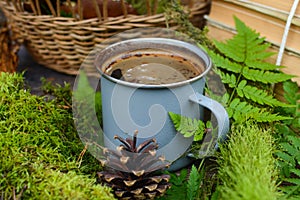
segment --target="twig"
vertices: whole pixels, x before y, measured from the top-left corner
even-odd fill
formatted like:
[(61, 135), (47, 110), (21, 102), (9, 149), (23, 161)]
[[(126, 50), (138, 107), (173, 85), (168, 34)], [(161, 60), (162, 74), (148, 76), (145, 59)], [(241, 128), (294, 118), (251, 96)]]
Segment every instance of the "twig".
[(53, 15), (55, 18), (56, 14), (55, 10), (51, 2), (49, 1), (51, 0), (46, 0), (46, 2), (50, 10), (52, 15)]
[(82, 1), (80, 0), (78, 0), (78, 5), (79, 19), (82, 20), (83, 18), (83, 8)]
[(98, 5), (97, 0), (93, 0), (93, 2), (97, 16), (100, 22), (102, 21), (101, 17), (101, 13)]
[(36, 4), (37, 11), (38, 15), (41, 15), (41, 10), (39, 2), (39, 0), (35, 0)]
[(151, 14), (151, 1), (150, 0), (146, 0), (147, 11), (147, 15), (150, 16)]
[(84, 148), (80, 154), (76, 162), (78, 163), (79, 162), (78, 168), (80, 168), (84, 154), (86, 153), (88, 146), (88, 144), (86, 144)]
[(107, 0), (103, 0), (103, 13), (104, 21), (106, 21), (108, 17), (108, 4)]
[(124, 18), (126, 18), (128, 13), (127, 14), (126, 4), (125, 6), (125, 1), (123, 0), (121, 0), (122, 7)]
[(57, 16), (60, 17), (60, 0), (56, 0), (56, 6), (57, 12)]

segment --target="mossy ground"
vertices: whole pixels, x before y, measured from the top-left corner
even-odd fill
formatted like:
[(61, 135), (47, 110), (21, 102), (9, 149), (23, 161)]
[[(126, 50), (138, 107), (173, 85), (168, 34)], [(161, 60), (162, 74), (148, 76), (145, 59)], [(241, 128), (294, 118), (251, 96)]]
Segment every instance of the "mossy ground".
[(0, 199), (110, 199), (114, 199), (109, 188), (96, 184), (96, 178), (95, 173), (101, 169), (99, 162), (87, 153), (84, 156), (83, 160), (80, 165), (76, 161), (84, 147), (79, 138), (73, 124), (72, 111), (70, 106), (71, 92), (68, 84), (63, 87), (53, 87), (46, 85), (45, 89), (55, 97), (51, 100), (45, 96), (38, 96), (30, 94), (29, 90), (24, 89), (24, 82), (22, 74), (13, 74), (1, 73), (0, 76), (0, 178)]
[(227, 142), (221, 146), (220, 152), (218, 156), (219, 170), (218, 175), (222, 183), (218, 186), (218, 191), (220, 191), (220, 199), (242, 200), (267, 199), (265, 200), (277, 199), (280, 195), (277, 186), (278, 172), (276, 168), (276, 161), (273, 156), (276, 150), (275, 143), (272, 130), (269, 128), (261, 128), (256, 123), (247, 122), (246, 123), (233, 126), (231, 132), (230, 136)]

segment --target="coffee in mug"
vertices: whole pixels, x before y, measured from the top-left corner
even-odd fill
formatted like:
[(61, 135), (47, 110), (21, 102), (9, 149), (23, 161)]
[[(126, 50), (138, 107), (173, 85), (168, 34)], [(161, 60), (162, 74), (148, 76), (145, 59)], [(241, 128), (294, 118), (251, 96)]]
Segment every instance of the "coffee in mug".
[(136, 52), (131, 52), (119, 58), (116, 58), (109, 63), (105, 71), (106, 74), (115, 78), (124, 80), (128, 82), (135, 83), (150, 85), (157, 85), (174, 83), (183, 81), (191, 79), (198, 76), (202, 73), (204, 68), (203, 66), (199, 67), (199, 63), (195, 63), (190, 60), (184, 58), (179, 55), (172, 54), (167, 52), (154, 50), (146, 50), (142, 51)]

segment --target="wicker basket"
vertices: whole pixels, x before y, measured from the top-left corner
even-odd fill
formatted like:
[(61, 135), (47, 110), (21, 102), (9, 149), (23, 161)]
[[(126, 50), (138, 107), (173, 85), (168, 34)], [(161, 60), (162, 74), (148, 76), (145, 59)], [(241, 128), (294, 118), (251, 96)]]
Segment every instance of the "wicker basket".
[[(32, 13), (24, 11), (24, 7), (21, 0), (0, 0), (0, 5), (9, 21), (11, 30), (20, 43), (23, 43), (37, 62), (49, 68), (68, 74), (77, 74), (80, 66), (83, 61), (95, 46), (114, 34), (137, 27), (165, 27), (165, 18), (164, 14), (155, 14), (155, 9), (149, 9), (147, 15), (128, 14), (123, 8), (123, 15), (116, 17), (107, 17), (107, 0), (103, 0), (103, 12), (101, 13), (98, 7), (96, 8), (97, 17), (83, 20), (82, 9), (76, 9), (81, 11), (76, 14), (73, 8), (72, 17), (60, 17), (60, 11), (61, 7), (57, 5), (56, 9), (52, 6), (50, 0), (44, 0), (49, 6), (52, 15), (43, 15), (39, 6), (34, 5), (34, 2), (41, 2), (39, 1), (29, 0), (32, 7)], [(200, 26), (204, 25), (204, 20), (203, 16), (209, 12), (211, 0), (185, 0), (184, 2), (189, 6), (190, 14), (190, 19), (198, 20), (196, 23)], [(77, 5), (81, 5), (83, 0), (78, 0)], [(97, 0), (89, 0), (95, 3)], [(120, 0), (122, 3), (124, 6), (124, 1)], [(150, 2), (150, 0), (145, 0), (145, 2)]]

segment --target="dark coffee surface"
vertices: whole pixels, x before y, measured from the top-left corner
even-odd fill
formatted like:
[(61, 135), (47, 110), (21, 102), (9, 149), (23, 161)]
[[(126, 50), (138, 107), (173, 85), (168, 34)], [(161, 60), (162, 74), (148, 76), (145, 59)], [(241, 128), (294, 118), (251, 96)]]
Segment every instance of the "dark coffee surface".
[(192, 62), (182, 57), (177, 55), (173, 55), (165, 52), (161, 52), (153, 53), (153, 51), (149, 51), (151, 52), (134, 53), (123, 55), (122, 57), (115, 60), (110, 63), (105, 72), (107, 74), (115, 78), (124, 80), (129, 82), (136, 83), (155, 85), (174, 83), (184, 81), (196, 77), (202, 73), (202, 68), (198, 66), (198, 64)]

